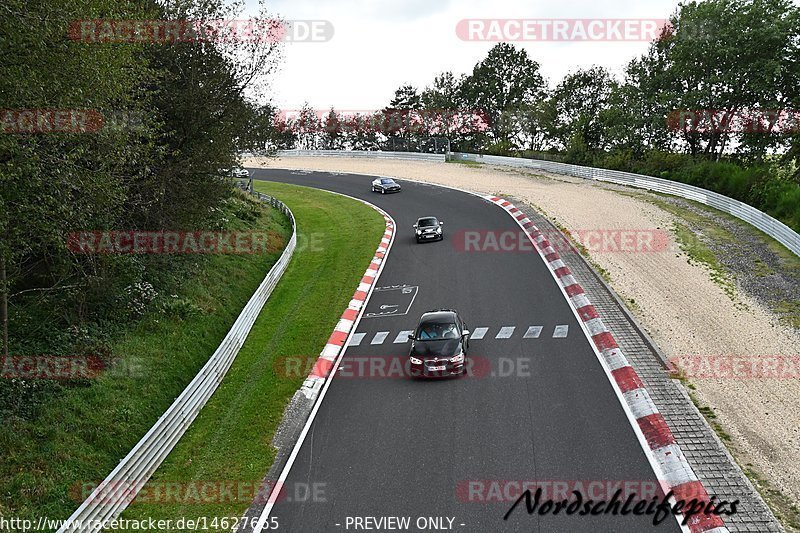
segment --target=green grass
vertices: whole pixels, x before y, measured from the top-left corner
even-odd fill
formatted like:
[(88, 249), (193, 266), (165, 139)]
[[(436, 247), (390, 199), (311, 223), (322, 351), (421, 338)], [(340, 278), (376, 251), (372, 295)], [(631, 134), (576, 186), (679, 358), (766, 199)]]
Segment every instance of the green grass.
[[(250, 207), (250, 220), (232, 220), (229, 229), (273, 231), (279, 236), (275, 252), (268, 254), (209, 256), (195, 276), (185, 282), (175, 295), (163, 295), (141, 320), (112, 342), (111, 351), (131, 372), (110, 372), (44, 400), (34, 418), (7, 418), (0, 429), (0, 516), (67, 518), (81, 502), (72, 491), (80, 483), (102, 480), (156, 421), (212, 354), (281, 251), (291, 233), (289, 220), (278, 211), (257, 204)], [(256, 202), (238, 195), (238, 204)]]
[(767, 503), (775, 516), (786, 529), (790, 533), (800, 532), (800, 506), (791, 498), (771, 485), (768, 480), (759, 475), (753, 468), (753, 464), (747, 464), (742, 468), (744, 473), (750, 480)]
[(715, 255), (699, 236), (688, 227), (679, 223), (675, 223), (673, 229), (678, 243), (681, 249), (687, 256), (690, 264), (700, 264), (704, 266), (708, 269), (711, 279), (736, 303), (736, 297), (735, 286), (729, 274), (719, 263)]
[[(275, 374), (276, 359), (288, 356), (317, 357), (347, 305), (373, 255), (385, 228), (383, 217), (371, 208), (353, 200), (312, 189), (275, 183), (256, 183), (256, 189), (278, 197), (292, 209), (298, 222), (300, 241), (318, 244), (297, 252), (284, 276), (258, 318), (246, 342), (222, 384), (174, 450), (153, 477), (152, 486), (175, 482), (227, 482), (242, 486), (252, 483), (257, 487), (272, 464), (275, 454), (271, 442), (286, 405), (303, 381), (303, 375), (291, 378)], [(169, 503), (133, 502), (122, 518), (239, 517), (251, 503), (246, 495), (225, 503), (209, 502)]]
[[(755, 276), (764, 277), (775, 274), (778, 270), (791, 277), (800, 278), (800, 258), (770, 236), (729, 214), (697, 202), (680, 199), (709, 214), (701, 214), (658, 197), (668, 197), (663, 194), (626, 191), (617, 191), (618, 193), (651, 203), (695, 226), (701, 228), (705, 238), (713, 242), (721, 242), (736, 246), (741, 246), (740, 240), (719, 224), (715, 223), (710, 217), (716, 216), (724, 218), (745, 228), (766, 247), (775, 254), (778, 260), (777, 269), (756, 258), (754, 259), (753, 272)], [(683, 236), (688, 247), (701, 258), (708, 259), (712, 274), (712, 279), (720, 284), (729, 296), (736, 301), (733, 295), (733, 284), (721, 270), (711, 251), (701, 251), (702, 243), (684, 224)], [(771, 305), (771, 309), (781, 321), (795, 328), (800, 327), (800, 305), (794, 302), (784, 300)]]

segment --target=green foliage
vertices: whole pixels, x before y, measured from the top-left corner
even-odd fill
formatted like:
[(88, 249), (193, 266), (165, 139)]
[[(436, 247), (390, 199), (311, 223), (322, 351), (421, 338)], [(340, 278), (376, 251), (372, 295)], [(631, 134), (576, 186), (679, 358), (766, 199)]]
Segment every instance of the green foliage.
[[(101, 113), (106, 120), (100, 129), (66, 133), (0, 134), (0, 265), (6, 265), (9, 282), (0, 285), (0, 302), (8, 299), (11, 352), (44, 348), (28, 338), (37, 334), (28, 327), (32, 318), (42, 318), (51, 331), (139, 316), (156, 294), (178, 282), (181, 274), (197, 267), (198, 259), (182, 257), (95, 255), (73, 253), (65, 246), (72, 232), (116, 230), (196, 230), (224, 228), (227, 220), (223, 208), (232, 191), (221, 170), (233, 166), (240, 151), (257, 148), (274, 135), (271, 123), (273, 111), (243, 96), (260, 77), (271, 71), (279, 57), (276, 43), (254, 41), (234, 50), (216, 43), (78, 42), (69, 38), (70, 23), (86, 19), (149, 20), (184, 18), (226, 19), (233, 12), (220, 0), (197, 0), (177, 3), (148, 0), (134, 4), (117, 0), (8, 0), (0, 11), (3, 59), (0, 63), (0, 91), (5, 109), (78, 109)], [(256, 211), (242, 203), (234, 216), (254, 221)], [(61, 341), (55, 334), (50, 349), (56, 349)]]
[[(208, 257), (196, 270), (181, 272), (182, 285), (160, 293), (137, 323), (117, 324), (112, 333), (108, 324), (92, 324), (59, 330), (45, 323), (40, 332), (51, 337), (31, 353), (48, 353), (47, 346), (60, 346), (59, 355), (83, 355), (99, 357), (110, 364), (95, 379), (64, 382), (41, 380), (0, 380), (0, 449), (14, 452), (0, 454), (0, 510), (3, 514), (33, 518), (39, 516), (68, 517), (81, 502), (74, 490), (82, 483), (99, 482), (114, 468), (188, 384), (218, 346), (241, 311), (282, 251), (277, 250), (269, 254), (217, 255)], [(232, 224), (243, 229), (280, 234), (286, 241), (291, 233), (289, 220), (278, 210), (263, 206), (256, 222), (232, 220)]]

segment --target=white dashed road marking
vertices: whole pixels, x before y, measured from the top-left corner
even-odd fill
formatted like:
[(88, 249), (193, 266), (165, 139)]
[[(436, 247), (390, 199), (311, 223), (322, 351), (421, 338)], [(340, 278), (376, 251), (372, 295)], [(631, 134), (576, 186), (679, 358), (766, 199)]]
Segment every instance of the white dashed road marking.
[(402, 330), (397, 336), (393, 342), (394, 343), (405, 343), (409, 341), (409, 340), (408, 336), (413, 334), (413, 330)]
[(500, 330), (495, 338), (498, 339), (506, 339), (511, 337), (512, 336), (515, 329), (515, 326), (505, 326), (500, 329)]
[(488, 328), (484, 327), (478, 327), (480, 328), (475, 328), (470, 337), (471, 341), (473, 339), (478, 340), (483, 339), (487, 332), (488, 332)]
[(370, 343), (372, 345), (379, 345), (383, 343), (389, 334), (391, 332), (385, 331), (383, 332), (377, 332), (374, 337)]
[(553, 338), (563, 338), (567, 337), (569, 325), (557, 325), (555, 328), (553, 335)]
[(350, 343), (349, 341), (349, 346), (359, 346), (366, 335), (366, 333), (355, 333), (351, 338)]
[(539, 338), (543, 328), (542, 326), (530, 326), (527, 330), (523, 337), (527, 339), (532, 338)]
[[(540, 339), (544, 326), (536, 326), (528, 326), (523, 336), (524, 339)], [(502, 326), (494, 338), (503, 340), (512, 338), (517, 326)], [(415, 330), (402, 330), (397, 333), (392, 342), (394, 344), (403, 344), (409, 342), (408, 336), (413, 334)], [(480, 340), (486, 337), (490, 329), (489, 327), (477, 327), (472, 330), (470, 337), (471, 340)], [(383, 344), (392, 332), (388, 331), (376, 332), (370, 343), (372, 345), (378, 345)], [(568, 336), (569, 329), (569, 325), (556, 325), (553, 334), (553, 338), (564, 338)], [(363, 341), (367, 333), (362, 332), (354, 334), (349, 342), (349, 346), (359, 346)]]

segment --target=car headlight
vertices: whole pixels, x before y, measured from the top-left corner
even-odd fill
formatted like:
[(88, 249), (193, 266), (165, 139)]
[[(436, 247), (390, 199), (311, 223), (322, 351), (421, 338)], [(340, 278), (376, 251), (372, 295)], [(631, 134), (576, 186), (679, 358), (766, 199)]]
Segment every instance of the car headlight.
[(421, 235), (422, 234), (422, 230), (418, 229), (417, 228), (416, 233), (417, 235)]
[(437, 227), (439, 228), (436, 228), (436, 233), (441, 234), (442, 232), (442, 231), (441, 227)]
[(462, 353), (451, 358), (450, 361), (452, 363), (459, 363), (464, 361), (464, 354)]
[(414, 364), (422, 364), (422, 360), (416, 358), (412, 356), (410, 358), (411, 363)]

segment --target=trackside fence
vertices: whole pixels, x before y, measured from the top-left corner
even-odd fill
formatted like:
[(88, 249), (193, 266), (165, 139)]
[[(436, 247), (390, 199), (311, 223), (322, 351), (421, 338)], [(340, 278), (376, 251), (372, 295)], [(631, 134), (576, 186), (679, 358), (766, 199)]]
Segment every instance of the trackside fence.
[(237, 355), (260, 312), (287, 268), (295, 250), (297, 241), (296, 224), (293, 214), (287, 206), (275, 198), (261, 193), (252, 193), (260, 200), (280, 210), (290, 219), (292, 226), (292, 237), (279, 259), (273, 266), (248, 302), (219, 346), (201, 370), (161, 417), (118, 465), (78, 508), (58, 533), (99, 531), (103, 522), (117, 518), (128, 506), (180, 439), (220, 384)]

